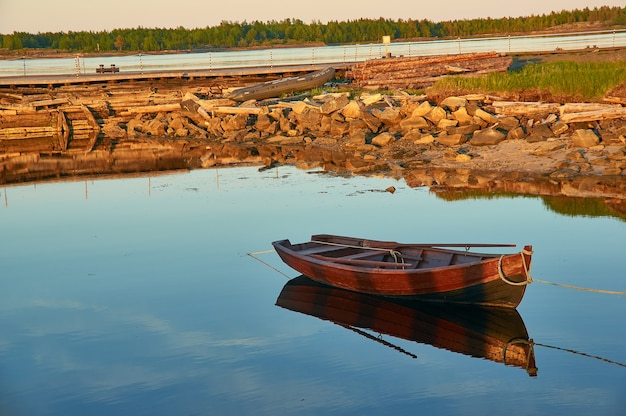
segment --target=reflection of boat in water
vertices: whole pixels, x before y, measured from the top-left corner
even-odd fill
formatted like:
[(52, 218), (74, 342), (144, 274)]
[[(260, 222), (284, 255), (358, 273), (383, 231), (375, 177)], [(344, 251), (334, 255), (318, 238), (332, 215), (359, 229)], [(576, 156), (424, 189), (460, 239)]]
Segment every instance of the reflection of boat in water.
[(335, 74), (335, 70), (329, 66), (318, 71), (313, 72), (297, 77), (288, 77), (270, 81), (234, 90), (229, 96), (229, 98), (236, 101), (259, 100), (268, 98), (279, 97), (281, 94), (311, 89), (320, 86), (334, 78)]
[[(327, 286), (314, 281), (305, 276), (299, 276), (289, 281), (283, 288), (275, 304), (281, 307), (332, 322), (365, 335), (370, 339), (380, 339), (361, 330), (369, 330), (407, 340), (430, 345), (458, 353), (525, 369), (531, 377), (537, 375), (533, 346), (521, 317), (515, 309), (481, 307), (469, 305), (454, 305), (405, 300), (363, 294)], [(394, 346), (388, 342), (382, 342), (390, 346)]]
[[(491, 254), (470, 252), (468, 248), (488, 245), (456, 244), (405, 244), (329, 235), (314, 235), (309, 242), (293, 244), (288, 240), (277, 241), (272, 243), (282, 260), (290, 267), (318, 282), (357, 292), (388, 296), (409, 297), (426, 301), (447, 302), (516, 308), (522, 300), (527, 284), (531, 282), (529, 271), (531, 266), (532, 246), (526, 246), (521, 251), (510, 254)], [(464, 247), (466, 250), (452, 250), (448, 247)]]

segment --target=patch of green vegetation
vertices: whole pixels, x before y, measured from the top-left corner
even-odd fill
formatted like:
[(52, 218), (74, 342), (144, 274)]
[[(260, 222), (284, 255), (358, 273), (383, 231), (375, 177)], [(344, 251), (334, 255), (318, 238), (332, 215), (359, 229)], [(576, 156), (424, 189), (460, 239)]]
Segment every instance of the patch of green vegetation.
[(544, 90), (556, 95), (563, 94), (589, 100), (602, 98), (607, 92), (626, 81), (626, 61), (610, 62), (585, 62), (560, 61), (545, 63), (531, 63), (518, 70), (501, 73), (491, 73), (481, 77), (465, 77), (457, 76), (444, 78), (431, 87), (435, 90), (444, 90), (456, 89), (460, 90), (490, 92), (504, 91), (514, 93), (520, 93), (526, 90)]

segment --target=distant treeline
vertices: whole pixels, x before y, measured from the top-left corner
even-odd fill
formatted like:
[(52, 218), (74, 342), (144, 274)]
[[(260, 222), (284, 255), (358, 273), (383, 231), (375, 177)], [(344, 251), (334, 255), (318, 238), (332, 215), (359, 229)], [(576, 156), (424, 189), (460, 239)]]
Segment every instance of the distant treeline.
[(263, 22), (236, 22), (224, 21), (218, 26), (194, 29), (179, 28), (173, 29), (148, 28), (124, 29), (96, 32), (50, 32), (33, 34), (20, 32), (0, 36), (0, 46), (9, 50), (18, 50), (26, 48), (59, 50), (74, 52), (103, 52), (116, 51), (151, 52), (171, 50), (187, 50), (213, 48), (253, 47), (264, 46), (319, 43), (328, 44), (343, 44), (373, 42), (380, 42), (383, 35), (390, 35), (392, 39), (471, 37), (486, 34), (510, 34), (544, 30), (567, 24), (602, 22), (603, 27), (626, 27), (626, 7), (603, 7), (598, 8), (556, 12), (540, 15), (514, 18), (457, 20), (436, 23), (428, 20), (415, 20), (363, 19), (341, 22), (337, 21), (305, 23), (297, 19)]

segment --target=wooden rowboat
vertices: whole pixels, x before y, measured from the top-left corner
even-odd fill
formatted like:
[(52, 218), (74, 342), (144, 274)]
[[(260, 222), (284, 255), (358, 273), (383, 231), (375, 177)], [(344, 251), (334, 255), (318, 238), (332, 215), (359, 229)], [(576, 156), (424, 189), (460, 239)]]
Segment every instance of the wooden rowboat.
[[(276, 305), (286, 309), (329, 321), (415, 358), (415, 354), (377, 335), (381, 334), (428, 345), (469, 356), (524, 369), (532, 377), (537, 375), (534, 352), (534, 343), (529, 337), (522, 318), (515, 309), (482, 307), (471, 305), (449, 305), (362, 294), (320, 284), (304, 276), (299, 276), (286, 283), (277, 299)], [(371, 334), (365, 331), (376, 332)]]
[(229, 94), (228, 98), (236, 101), (259, 100), (268, 98), (279, 97), (281, 94), (311, 89), (320, 86), (334, 78), (335, 74), (335, 70), (329, 66), (318, 71), (313, 72), (297, 77), (288, 77), (257, 84), (247, 87), (236, 89)]
[[(488, 254), (469, 251), (471, 247), (495, 246), (480, 244), (404, 244), (329, 235), (314, 235), (309, 242), (293, 244), (288, 240), (276, 241), (272, 243), (277, 253), (288, 266), (318, 282), (353, 291), (377, 295), (414, 298), (428, 301), (449, 302), (515, 308), (521, 302), (527, 285), (532, 281), (530, 274), (532, 247), (527, 245), (519, 252), (511, 254)], [(465, 250), (453, 250), (447, 247), (465, 247)], [(515, 247), (510, 245), (496, 245)]]

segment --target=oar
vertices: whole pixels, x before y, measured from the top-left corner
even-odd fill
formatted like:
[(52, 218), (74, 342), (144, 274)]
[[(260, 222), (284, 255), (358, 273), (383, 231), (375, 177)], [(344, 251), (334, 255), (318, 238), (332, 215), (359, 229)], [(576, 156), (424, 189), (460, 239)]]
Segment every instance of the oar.
[[(434, 243), (426, 244), (406, 244), (391, 242), (379, 242), (375, 241), (363, 240), (363, 247), (380, 248), (387, 248), (410, 247), (424, 248), (447, 247), (461, 247), (465, 248), (476, 247), (516, 247), (516, 244), (496, 244), (474, 243), (444, 243), (438, 244)], [(371, 246), (367, 245), (368, 243), (372, 244)]]
[[(461, 247), (468, 249), (471, 247), (516, 247), (516, 244), (496, 244), (474, 243), (464, 243), (418, 244), (405, 244), (394, 242), (387, 242), (372, 240), (363, 240), (353, 239), (354, 243), (352, 244), (320, 240), (316, 240), (314, 235), (311, 242), (332, 246), (343, 247), (378, 249), (414, 248)], [(345, 241), (350, 241), (349, 239)]]

